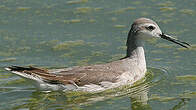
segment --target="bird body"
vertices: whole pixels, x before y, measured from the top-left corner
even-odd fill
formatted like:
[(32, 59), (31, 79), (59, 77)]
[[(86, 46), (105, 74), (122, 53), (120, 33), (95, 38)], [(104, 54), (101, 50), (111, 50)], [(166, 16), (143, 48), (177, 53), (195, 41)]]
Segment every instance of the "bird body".
[[(97, 91), (101, 91), (112, 88), (127, 84), (131, 84), (145, 76), (146, 69), (140, 69), (142, 68), (137, 65), (137, 63), (136, 59), (126, 58), (121, 60), (120, 60), (109, 63), (97, 65), (83, 66), (77, 66), (68, 68), (47, 70), (33, 67), (22, 67), (14, 66), (6, 68), (6, 69), (27, 79), (28, 79), (32, 80), (36, 82), (35, 85), (41, 89), (44, 90), (61, 90), (86, 91), (93, 92)], [(136, 73), (141, 73), (139, 74), (134, 74)]]
[(122, 85), (130, 85), (144, 77), (147, 70), (146, 67), (146, 63), (144, 51), (143, 47), (145, 39), (157, 38), (161, 38), (166, 39), (187, 48), (189, 45), (188, 43), (182, 42), (167, 35), (162, 33), (158, 25), (153, 21), (149, 19), (145, 18), (139, 18), (134, 21), (129, 32), (127, 40), (127, 53), (125, 57), (119, 60), (104, 64), (84, 66), (77, 66), (68, 68), (56, 69), (49, 70), (32, 67), (25, 67), (13, 66), (5, 68), (14, 73), (27, 79), (33, 80), (40, 89), (47, 90), (61, 90), (65, 91), (69, 90), (76, 91), (82, 91), (95, 92), (113, 88), (118, 87)]

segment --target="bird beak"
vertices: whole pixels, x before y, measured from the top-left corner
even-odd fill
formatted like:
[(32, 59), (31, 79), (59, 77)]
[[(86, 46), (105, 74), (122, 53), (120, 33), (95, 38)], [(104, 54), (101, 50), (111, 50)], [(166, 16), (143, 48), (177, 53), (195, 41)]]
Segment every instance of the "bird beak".
[(163, 33), (159, 35), (161, 36), (160, 37), (167, 40), (177, 44), (185, 48), (189, 48), (190, 46), (191, 45), (187, 43), (174, 38), (170, 36)]

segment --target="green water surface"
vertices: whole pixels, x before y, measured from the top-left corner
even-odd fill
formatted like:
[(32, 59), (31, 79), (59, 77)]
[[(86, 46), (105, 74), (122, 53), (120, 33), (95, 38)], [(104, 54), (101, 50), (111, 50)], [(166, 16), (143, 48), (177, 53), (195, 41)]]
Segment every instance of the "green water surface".
[[(140, 0), (136, 1), (132, 0), (1, 0), (0, 3), (0, 110), (194, 110), (196, 107), (196, 56), (196, 36), (195, 32), (196, 22), (196, 0)], [(187, 49), (181, 47), (164, 40), (154, 40), (148, 41), (145, 45), (145, 50), (148, 69), (148, 73), (146, 77), (132, 87), (123, 87), (98, 93), (68, 92), (45, 92), (37, 90), (31, 83), (3, 69), (5, 66), (16, 65), (25, 66), (32, 65), (37, 67), (52, 68), (68, 67), (77, 65), (80, 66), (92, 64), (99, 64), (117, 60), (125, 55), (126, 48), (125, 46), (127, 35), (133, 21), (140, 17), (146, 17), (155, 20), (159, 25), (164, 33), (167, 33), (191, 44), (193, 48)]]

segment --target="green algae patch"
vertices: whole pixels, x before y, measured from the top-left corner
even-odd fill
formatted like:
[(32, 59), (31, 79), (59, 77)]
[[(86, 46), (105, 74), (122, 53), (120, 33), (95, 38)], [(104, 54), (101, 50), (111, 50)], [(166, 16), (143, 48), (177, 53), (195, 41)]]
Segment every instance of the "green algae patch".
[(112, 58), (108, 61), (113, 61), (118, 60), (126, 56), (124, 55), (126, 54), (114, 54), (116, 55), (112, 55)]
[(21, 78), (16, 80), (10, 81), (6, 84), (8, 85), (13, 85), (22, 84), (26, 83), (26, 80), (23, 78)]
[[(169, 13), (162, 13), (161, 15), (166, 18), (167, 16), (167, 18), (171, 18), (175, 16), (176, 16), (175, 13), (176, 12), (171, 12)], [(165, 20), (169, 22), (173, 21), (175, 19), (163, 19), (160, 21)]]
[(75, 8), (77, 9), (73, 12), (76, 14), (81, 13), (88, 13), (92, 11), (92, 8), (88, 7), (78, 7), (80, 8)]
[[(169, 34), (175, 35), (184, 34), (182, 33), (187, 33), (189, 30), (185, 28), (184, 29), (177, 31), (170, 32)], [(176, 36), (173, 37), (178, 38)]]
[(188, 9), (181, 9), (179, 12), (183, 14), (190, 15), (194, 15), (195, 14), (194, 10)]
[(162, 12), (169, 12), (177, 10), (175, 9), (177, 8), (169, 7), (161, 7), (160, 10)]
[(151, 60), (155, 61), (161, 61), (163, 59), (161, 58), (155, 58)]
[(31, 9), (31, 7), (17, 7), (16, 10), (19, 11), (27, 11)]
[(107, 42), (102, 42), (98, 44), (101, 46), (108, 47), (110, 44)]
[(97, 21), (94, 19), (89, 19), (89, 23), (95, 23)]
[(114, 25), (115, 28), (126, 28), (126, 25)]
[(165, 1), (167, 2), (157, 4), (158, 6), (163, 7), (170, 7), (175, 5), (176, 4), (170, 1)]
[(90, 55), (95, 56), (104, 56), (104, 53), (100, 51), (94, 51), (90, 53), (92, 54)]
[(79, 40), (75, 41), (68, 41), (58, 44), (51, 48), (55, 51), (68, 50), (69, 50), (73, 47), (85, 45), (85, 42), (82, 40)]
[(57, 40), (51, 40), (49, 41), (44, 41), (40, 42), (38, 46), (53, 46), (57, 44), (57, 43), (61, 41)]
[(196, 75), (186, 75), (182, 76), (176, 76), (177, 81), (178, 80), (185, 81), (191, 81), (196, 80)]
[(12, 56), (14, 54), (11, 52), (6, 52), (0, 51), (0, 56), (9, 57), (7, 56)]
[(123, 51), (127, 50), (127, 46), (120, 46), (116, 49), (123, 50), (125, 50)]
[(176, 97), (171, 97), (159, 96), (156, 94), (152, 94), (150, 98), (148, 99), (151, 100), (155, 100), (163, 102), (167, 102), (171, 101), (176, 100)]
[(3, 9), (7, 7), (4, 5), (0, 5), (0, 9)]
[(82, 40), (79, 40), (75, 41), (68, 41), (58, 44), (51, 48), (55, 51), (68, 50), (69, 50), (73, 47), (86, 45), (84, 44), (86, 43)]
[(141, 5), (143, 3), (140, 1), (132, 1), (131, 3), (135, 5)]
[[(160, 22), (166, 24), (167, 24), (173, 21), (172, 19), (163, 19), (165, 20), (161, 20)], [(170, 14), (165, 14), (168, 16)]]
[(65, 53), (59, 57), (65, 58), (68, 57), (72, 57), (77, 54), (77, 51), (72, 51), (68, 53)]
[(81, 19), (73, 19), (69, 20), (63, 20), (63, 23), (69, 24), (72, 23), (80, 23), (81, 21)]
[(99, 11), (103, 9), (104, 8), (99, 7), (95, 8), (89, 7), (79, 7), (75, 9), (73, 13), (76, 14), (85, 14), (89, 13), (93, 11)]
[(1, 10), (7, 11), (12, 10), (4, 5), (0, 5), (0, 10), (3, 11)]
[(89, 1), (87, 0), (74, 0), (66, 2), (68, 4), (76, 4), (87, 3)]
[(99, 11), (104, 9), (102, 7), (98, 7), (93, 9), (96, 11)]
[[(2, 78), (3, 79), (12, 77), (14, 75), (11, 73), (4, 72), (7, 71), (3, 68), (0, 69), (0, 75), (1, 73), (0, 78)], [(5, 80), (0, 80), (0, 81), (4, 81)]]
[(172, 48), (174, 46), (167, 44), (163, 43), (159, 43), (159, 44), (154, 45), (159, 48)]
[(91, 102), (95, 100), (93, 99), (99, 99), (99, 95), (98, 97), (97, 94), (93, 94), (88, 92), (76, 91), (70, 91), (72, 92), (66, 91), (66, 93), (64, 94), (66, 97), (66, 105), (68, 103), (69, 104), (73, 104), (73, 101), (76, 105), (76, 103), (81, 104), (83, 104), (88, 105), (86, 104), (90, 105), (91, 104), (87, 102)]
[[(120, 32), (123, 34), (126, 34), (130, 31), (124, 30)], [(123, 41), (127, 42), (124, 40), (123, 40)]]
[[(9, 75), (0, 75), (0, 78), (5, 79), (5, 78), (9, 78), (11, 76)], [(0, 80), (0, 82), (1, 82), (1, 81)]]
[(78, 23), (82, 21), (79, 19), (73, 19), (69, 21), (71, 22), (69, 23)]
[(149, 13), (147, 12), (141, 12), (141, 14), (140, 12), (141, 16), (149, 16)]
[(134, 7), (129, 7), (125, 8), (122, 8), (108, 13), (113, 14), (113, 13), (118, 14), (123, 13), (127, 11), (131, 11), (137, 9)]
[(183, 58), (180, 56), (177, 56), (173, 57), (178, 59), (179, 58)]
[(192, 50), (196, 50), (196, 44), (191, 44), (191, 48), (190, 49)]
[(7, 58), (3, 59), (0, 59), (0, 62), (7, 62), (16, 61), (16, 58)]
[(177, 50), (182, 51), (186, 51), (188, 49), (184, 48), (177, 48)]
[(25, 53), (26, 52), (32, 49), (30, 48), (32, 47), (20, 47), (15, 50), (18, 52)]
[(118, 20), (117, 19), (116, 17), (112, 17), (111, 20), (112, 21), (114, 22)]
[(80, 66), (85, 66), (89, 65), (90, 58), (85, 58), (87, 59), (79, 60), (75, 63)]
[(164, 51), (160, 50), (154, 50), (150, 51), (151, 53), (155, 54), (159, 54), (166, 53)]
[(180, 97), (185, 98), (192, 98), (190, 99), (196, 98), (196, 92), (194, 91), (192, 92), (188, 92), (180, 95)]

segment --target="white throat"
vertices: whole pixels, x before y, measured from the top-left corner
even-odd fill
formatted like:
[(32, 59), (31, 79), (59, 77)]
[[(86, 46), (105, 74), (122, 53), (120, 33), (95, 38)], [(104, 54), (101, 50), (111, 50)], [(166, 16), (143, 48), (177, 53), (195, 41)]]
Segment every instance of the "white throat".
[(135, 50), (132, 51), (132, 56), (129, 56), (136, 59), (137, 59), (137, 65), (142, 68), (146, 68), (146, 65), (145, 54), (144, 50), (142, 46), (137, 47)]
[(144, 47), (143, 49), (144, 42), (140, 39), (135, 39), (133, 36), (132, 38), (128, 40), (131, 40), (127, 42), (127, 53), (126, 57), (132, 59), (136, 60), (137, 64), (137, 66), (141, 68), (141, 69), (145, 69), (146, 71), (146, 63), (145, 56)]

